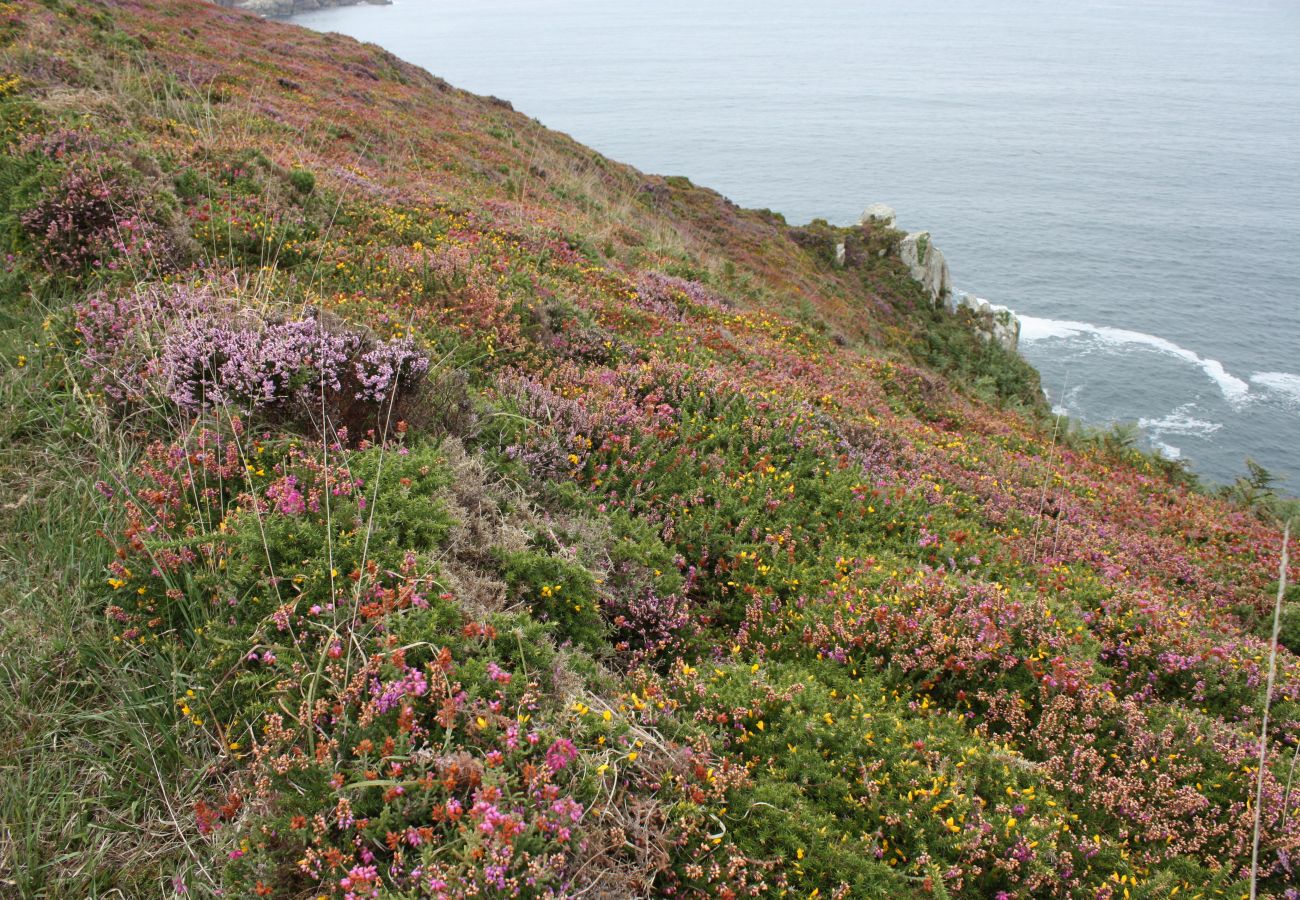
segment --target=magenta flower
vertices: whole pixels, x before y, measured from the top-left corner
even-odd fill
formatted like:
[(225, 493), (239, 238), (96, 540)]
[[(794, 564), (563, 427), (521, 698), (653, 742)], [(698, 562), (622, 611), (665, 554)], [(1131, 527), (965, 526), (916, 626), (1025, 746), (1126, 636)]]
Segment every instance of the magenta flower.
[(546, 765), (553, 773), (557, 773), (565, 768), (572, 762), (578, 758), (578, 752), (573, 742), (566, 738), (559, 738), (548, 749), (546, 755)]

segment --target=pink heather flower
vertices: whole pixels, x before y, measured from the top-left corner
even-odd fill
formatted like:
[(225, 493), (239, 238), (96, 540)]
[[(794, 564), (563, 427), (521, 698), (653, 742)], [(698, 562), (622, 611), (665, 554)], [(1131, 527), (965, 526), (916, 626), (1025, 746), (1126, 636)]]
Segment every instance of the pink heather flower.
[(578, 752), (573, 742), (566, 738), (559, 738), (551, 745), (546, 754), (546, 765), (554, 773), (559, 772), (572, 762), (578, 758)]
[(303, 495), (298, 489), (296, 476), (288, 475), (267, 486), (266, 496), (274, 501), (276, 511), (283, 515), (294, 516), (303, 514), (306, 510), (306, 505)]
[(395, 389), (407, 387), (417, 378), (427, 372), (430, 364), (429, 358), (415, 349), (414, 341), (407, 338), (382, 343), (364, 354), (354, 366), (356, 378), (362, 388), (356, 392), (356, 399), (384, 402)]

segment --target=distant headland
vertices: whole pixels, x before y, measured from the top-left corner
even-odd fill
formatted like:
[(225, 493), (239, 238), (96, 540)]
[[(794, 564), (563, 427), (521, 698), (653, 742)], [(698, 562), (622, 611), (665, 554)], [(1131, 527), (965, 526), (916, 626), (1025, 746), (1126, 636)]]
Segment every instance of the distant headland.
[(216, 0), (217, 5), (244, 10), (269, 17), (285, 17), (300, 13), (326, 8), (364, 4), (373, 5), (391, 5), (392, 0)]

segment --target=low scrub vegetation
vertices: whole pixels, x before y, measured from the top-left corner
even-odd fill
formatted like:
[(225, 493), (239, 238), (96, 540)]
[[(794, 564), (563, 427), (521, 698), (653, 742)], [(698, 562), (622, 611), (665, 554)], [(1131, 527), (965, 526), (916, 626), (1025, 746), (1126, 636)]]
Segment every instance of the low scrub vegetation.
[[(1300, 840), (1300, 690), (1294, 573), (1281, 570), (1280, 501), (1264, 472), (1218, 495), (1113, 435), (1062, 434), (1042, 411), (1034, 372), (926, 303), (881, 233), (848, 229), (855, 266), (835, 267), (824, 246), (846, 230), (742, 210), (684, 179), (655, 179), (605, 160), (492, 101), (463, 93), (374, 49), (202, 4), (0, 3), (0, 322), (0, 532), (0, 684), (0, 890), (21, 896), (662, 897), (1294, 897)], [(1276, 593), (1281, 648), (1271, 657)]]

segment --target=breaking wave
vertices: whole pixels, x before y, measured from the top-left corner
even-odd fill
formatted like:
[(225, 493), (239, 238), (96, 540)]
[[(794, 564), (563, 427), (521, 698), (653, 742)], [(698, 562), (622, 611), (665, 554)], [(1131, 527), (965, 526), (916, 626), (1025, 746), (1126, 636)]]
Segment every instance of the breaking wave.
[[(1075, 321), (1050, 319), (1021, 315), (1021, 343), (1028, 343), (1054, 339), (1090, 337), (1111, 346), (1140, 345), (1183, 360), (1196, 366), (1215, 382), (1225, 399), (1234, 405), (1244, 404), (1249, 398), (1250, 387), (1247, 382), (1229, 373), (1219, 361), (1202, 357), (1196, 353), (1158, 336), (1130, 330)], [(1257, 373), (1264, 375), (1280, 375), (1284, 373)], [(1296, 387), (1300, 390), (1300, 378), (1296, 378)]]

